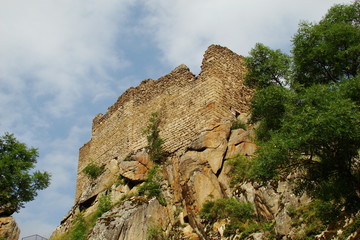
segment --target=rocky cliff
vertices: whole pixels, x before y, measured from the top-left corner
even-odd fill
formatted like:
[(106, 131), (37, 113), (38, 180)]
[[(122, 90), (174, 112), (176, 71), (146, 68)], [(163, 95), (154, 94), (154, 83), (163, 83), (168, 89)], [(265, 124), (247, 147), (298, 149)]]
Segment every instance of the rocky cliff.
[[(91, 140), (80, 149), (76, 190), (75, 204), (52, 235), (51, 239), (80, 239), (73, 236), (84, 225), (91, 225), (86, 231), (86, 239), (138, 240), (143, 239), (246, 239), (299, 239), (299, 232), (291, 219), (295, 215), (291, 210), (299, 207), (310, 200), (305, 196), (295, 196), (291, 191), (288, 181), (292, 176), (267, 186), (262, 186), (255, 183), (241, 182), (234, 185), (231, 177), (234, 165), (228, 163), (235, 157), (251, 158), (257, 147), (254, 143), (254, 126), (247, 124), (249, 105), (253, 91), (243, 84), (243, 78), (246, 71), (243, 58), (224, 47), (213, 45), (205, 52), (200, 74), (195, 77), (185, 65), (181, 65), (168, 74), (157, 80), (146, 79), (137, 87), (128, 89), (106, 113), (95, 116), (93, 123)], [(267, 224), (265, 229), (255, 229), (246, 236), (235, 229), (232, 234), (224, 232), (230, 221), (228, 217), (210, 223), (199, 216), (204, 203), (219, 199), (235, 199), (239, 202), (250, 203), (254, 211), (254, 217)], [(154, 111), (158, 113), (158, 131), (163, 142), (162, 147), (166, 155), (166, 160), (156, 165), (151, 159), (146, 136), (143, 131), (149, 125), (149, 118)], [(102, 170), (94, 177), (90, 177), (84, 171), (90, 164)], [(142, 194), (144, 186), (157, 188), (148, 188), (149, 194)], [(239, 122), (243, 124), (235, 128), (233, 122)], [(358, 237), (355, 232), (351, 239)]]
[(18, 240), (20, 234), (20, 230), (18, 226), (13, 217), (9, 216), (10, 217), (1, 217), (0, 220), (0, 239), (13, 240)]

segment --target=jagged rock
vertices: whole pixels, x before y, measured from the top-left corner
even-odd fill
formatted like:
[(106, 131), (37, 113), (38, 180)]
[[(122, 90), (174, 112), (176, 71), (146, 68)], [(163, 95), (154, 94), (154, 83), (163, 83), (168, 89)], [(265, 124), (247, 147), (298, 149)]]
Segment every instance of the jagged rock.
[(222, 170), (219, 175), (218, 180), (225, 196), (228, 198), (232, 197), (231, 183), (231, 179), (229, 175), (232, 168), (227, 162), (224, 162), (223, 165)]
[(217, 221), (213, 224), (213, 231), (218, 232), (222, 238), (224, 236), (224, 232), (226, 227), (226, 225), (228, 222), (228, 220), (226, 219), (222, 219)]
[(151, 167), (152, 163), (151, 163), (149, 154), (144, 151), (141, 151), (127, 158), (119, 163), (119, 169), (120, 175), (130, 180), (135, 181), (144, 181), (146, 178), (148, 169)]
[(134, 197), (122, 203), (121, 205), (102, 215), (98, 220), (88, 239), (93, 240), (134, 240), (147, 239), (148, 230), (150, 226), (161, 226), (165, 231), (170, 221), (170, 216), (167, 208), (159, 204), (159, 202), (154, 198), (148, 200), (143, 197)]
[(265, 240), (267, 239), (264, 235), (263, 233), (254, 233), (250, 235), (247, 239), (248, 240)]
[(217, 148), (228, 138), (229, 132), (230, 124), (224, 124), (219, 126), (212, 130), (208, 130), (201, 133), (199, 135), (195, 140), (189, 147), (189, 149), (196, 150), (203, 150), (207, 148)]
[(232, 130), (228, 144), (228, 149), (226, 154), (225, 159), (229, 159), (234, 157), (240, 154), (247, 156), (252, 156), (256, 150), (257, 148), (256, 144), (253, 143), (253, 139), (255, 136), (253, 130), (250, 130), (246, 131), (242, 129), (235, 129), (237, 130)]
[(120, 170), (120, 172), (121, 176), (134, 181), (143, 181), (146, 179), (147, 173), (147, 167), (136, 161), (123, 161), (119, 164)]
[(195, 206), (198, 213), (206, 200), (212, 200), (220, 198), (224, 197), (223, 196), (220, 185), (214, 173), (209, 168), (205, 167), (202, 170), (194, 174), (194, 175), (190, 180), (190, 186), (192, 186), (194, 190), (194, 198), (196, 202)]
[(1, 237), (7, 240), (18, 240), (20, 234), (20, 230), (18, 226), (13, 217), (9, 216), (10, 217), (1, 217), (0, 220), (0, 239)]

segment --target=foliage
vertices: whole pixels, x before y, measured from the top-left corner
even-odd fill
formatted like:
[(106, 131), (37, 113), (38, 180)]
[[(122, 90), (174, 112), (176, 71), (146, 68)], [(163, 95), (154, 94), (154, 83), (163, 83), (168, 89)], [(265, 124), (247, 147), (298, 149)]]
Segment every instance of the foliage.
[(247, 128), (246, 124), (242, 121), (241, 120), (237, 120), (233, 122), (232, 121), (231, 130), (239, 129), (243, 129), (246, 130)]
[(348, 239), (349, 235), (350, 235), (356, 231), (360, 228), (360, 212), (358, 215), (354, 217), (354, 221), (348, 224), (345, 228), (345, 230), (341, 235), (339, 239), (339, 240), (343, 240)]
[(121, 175), (119, 175), (119, 176), (115, 183), (114, 183), (116, 187), (120, 186), (121, 185), (125, 185), (126, 183), (126, 179)]
[(320, 83), (332, 83), (355, 77), (359, 73), (360, 31), (360, 1), (356, 0), (352, 4), (346, 5), (336, 5), (330, 9), (323, 19), (317, 24), (313, 24), (305, 22), (301, 24), (299, 29), (293, 40), (294, 47), (292, 52), (294, 57), (294, 80), (301, 84), (308, 86)]
[(15, 212), (17, 212), (23, 207), (25, 202), (33, 201), (37, 194), (37, 190), (42, 190), (48, 187), (50, 183), (50, 174), (46, 172), (35, 171), (31, 172), (37, 162), (38, 150), (34, 148), (29, 148), (23, 143), (18, 142), (13, 134), (6, 133), (5, 135), (0, 137), (0, 201), (1, 211), (0, 216), (8, 216)]
[(276, 239), (276, 236), (274, 228), (274, 223), (276, 222), (262, 222), (252, 221), (248, 221), (238, 225), (234, 225), (230, 227), (227, 227), (224, 232), (224, 235), (229, 236), (233, 235), (237, 232), (239, 232), (239, 238), (240, 240), (244, 239), (248, 239), (249, 235), (253, 233), (260, 232), (264, 233), (264, 235), (268, 240)]
[(158, 165), (154, 164), (154, 166), (148, 170), (147, 178), (145, 182), (141, 185), (140, 186), (138, 191), (139, 195), (145, 195), (151, 197), (156, 197), (160, 204), (165, 205), (166, 205), (166, 201), (163, 196), (161, 192), (161, 184), (162, 178), (160, 174), (159, 175), (160, 168)]
[[(263, 182), (280, 178), (291, 172), (298, 172), (295, 181), (295, 192), (300, 194), (306, 192), (312, 197), (332, 204), (339, 208), (346, 206), (348, 210), (357, 210), (360, 203), (360, 171), (356, 162), (359, 158), (360, 142), (360, 79), (359, 72), (360, 60), (359, 56), (360, 46), (359, 10), (360, 2), (356, 0), (353, 4), (345, 5), (337, 5), (330, 9), (326, 16), (317, 24), (302, 23), (298, 32), (294, 37), (293, 60), (290, 76), (291, 84), (286, 87), (269, 81), (264, 85), (264, 77), (253, 78), (258, 84), (251, 83), (259, 88), (252, 99), (252, 122), (260, 122), (256, 131), (259, 148), (251, 165), (250, 178)], [(281, 71), (285, 68), (274, 65), (272, 71)], [(260, 68), (250, 66), (249, 75)], [(258, 56), (253, 54), (250, 59)], [(263, 67), (269, 66), (265, 63)]]
[(229, 219), (229, 223), (226, 226), (225, 231), (225, 235), (229, 236), (237, 231), (241, 225), (250, 220), (254, 219), (254, 211), (252, 205), (249, 203), (241, 203), (235, 199), (218, 199), (214, 201), (206, 201), (203, 206), (200, 212), (200, 217), (212, 223), (218, 220), (223, 219)]
[(247, 203), (241, 203), (235, 199), (229, 198), (224, 199), (218, 199), (214, 201), (206, 201), (203, 206), (200, 212), (200, 215), (202, 218), (211, 222), (215, 222), (216, 220), (229, 218), (231, 219), (244, 220), (249, 219), (253, 217), (253, 208), (251, 204)]
[(112, 206), (112, 201), (111, 203), (110, 195), (109, 195), (104, 194), (99, 197), (99, 202), (97, 208), (97, 216), (99, 217), (104, 213), (110, 210), (111, 210)]
[(249, 158), (242, 155), (237, 155), (237, 156), (227, 161), (227, 164), (231, 165), (231, 172), (230, 170), (229, 175), (231, 178), (231, 185), (244, 181), (246, 179), (250, 179), (251, 176), (249, 174), (252, 164), (252, 160)]
[(94, 180), (98, 178), (103, 172), (104, 170), (104, 166), (101, 167), (96, 164), (92, 162), (93, 163), (89, 163), (82, 171), (84, 173), (89, 177), (87, 178)]
[(83, 212), (80, 212), (76, 217), (72, 224), (70, 230), (66, 233), (62, 235), (56, 237), (55, 239), (64, 240), (70, 239), (71, 240), (83, 240), (88, 239), (88, 236), (95, 225), (96, 224), (96, 220), (104, 213), (110, 210), (113, 206), (111, 202), (110, 197), (109, 195), (104, 194), (99, 197), (99, 202), (96, 211), (90, 215), (86, 217), (85, 218)]
[(88, 228), (87, 224), (84, 217), (82, 213), (79, 213), (75, 219), (70, 234), (70, 240), (85, 240), (87, 235), (86, 233)]
[(274, 85), (284, 86), (288, 81), (289, 77), (291, 60), (289, 56), (283, 53), (279, 50), (273, 50), (266, 46), (258, 42), (250, 52), (250, 57), (245, 58), (248, 72), (245, 78), (245, 83), (249, 86), (255, 88), (262, 88)]
[(155, 224), (148, 226), (147, 235), (147, 240), (165, 240), (167, 239), (164, 234), (162, 227), (159, 225), (153, 225)]
[(251, 115), (250, 123), (255, 123), (259, 121), (261, 122), (257, 129), (257, 139), (262, 140), (267, 140), (270, 138), (271, 132), (278, 130), (281, 126), (282, 122), (282, 119), (286, 112), (285, 105), (286, 103), (291, 101), (294, 97), (294, 93), (288, 89), (283, 87), (277, 86), (269, 86), (269, 87), (256, 91), (252, 100)]
[(229, 220), (225, 227), (224, 236), (231, 236), (235, 234), (239, 234), (240, 239), (244, 239), (252, 233), (259, 232), (263, 232), (268, 239), (273, 239), (275, 235), (273, 225), (275, 224), (268, 222), (263, 222), (257, 221), (254, 212), (253, 206), (249, 203), (242, 203), (234, 199), (218, 199), (214, 201), (206, 201), (203, 206), (200, 212), (200, 217), (211, 223), (213, 223), (221, 219), (227, 219)]
[(320, 200), (316, 200), (308, 204), (303, 205), (298, 208), (290, 207), (287, 210), (292, 218), (292, 227), (300, 226), (297, 232), (295, 229), (295, 239), (315, 239), (315, 236), (319, 234), (326, 229), (327, 224), (338, 219), (339, 211), (333, 203)]
[(145, 133), (147, 137), (148, 145), (147, 147), (150, 154), (151, 160), (156, 163), (161, 163), (165, 161), (166, 153), (162, 148), (162, 146), (164, 142), (161, 138), (159, 134), (159, 126), (160, 122), (159, 115), (157, 112), (153, 112), (155, 113), (152, 113), (149, 119), (149, 123), (144, 132)]

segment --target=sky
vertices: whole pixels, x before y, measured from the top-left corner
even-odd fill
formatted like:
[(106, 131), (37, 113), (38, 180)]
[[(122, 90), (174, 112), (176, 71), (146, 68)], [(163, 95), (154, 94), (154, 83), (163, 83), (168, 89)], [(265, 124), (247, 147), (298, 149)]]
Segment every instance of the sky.
[(335, 3), (350, 3), (350, 0), (251, 0), (71, 0), (0, 0), (0, 136), (7, 132), (13, 133), (20, 142), (39, 149), (39, 156), (36, 169), (49, 172), (53, 175), (50, 187), (40, 192), (34, 201), (28, 203), (14, 216), (21, 230), (21, 237), (37, 234), (48, 238), (74, 203), (78, 151), (81, 146), (90, 140), (92, 119), (96, 114), (105, 112), (125, 90), (148, 78), (156, 79), (168, 73), (180, 64), (186, 64), (194, 74), (199, 74), (203, 54), (210, 44), (220, 44), (245, 57), (258, 41), (272, 48), (289, 52), (291, 48), (291, 40), (302, 20), (317, 22)]

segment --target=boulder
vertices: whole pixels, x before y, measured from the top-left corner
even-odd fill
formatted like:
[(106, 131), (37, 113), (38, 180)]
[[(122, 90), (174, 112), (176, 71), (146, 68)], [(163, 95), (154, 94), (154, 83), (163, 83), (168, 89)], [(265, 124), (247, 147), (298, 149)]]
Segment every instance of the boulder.
[(20, 234), (20, 230), (18, 226), (13, 217), (9, 216), (10, 217), (1, 217), (0, 220), (0, 238), (3, 238), (7, 240), (18, 240)]
[(201, 133), (199, 135), (190, 145), (188, 148), (192, 150), (197, 150), (197, 151), (206, 149), (207, 148), (217, 148), (228, 138), (229, 134), (230, 124), (223, 124), (218, 126), (212, 130), (208, 130)]
[(119, 162), (119, 169), (120, 175), (130, 180), (135, 181), (142, 181), (146, 180), (147, 176), (147, 172), (148, 170), (151, 166), (152, 165), (149, 154), (144, 150), (142, 150), (138, 152), (122, 161)]
[(195, 209), (198, 213), (199, 212), (206, 200), (214, 200), (220, 198), (224, 197), (223, 196), (220, 185), (215, 174), (214, 174), (210, 168), (204, 167), (201, 171), (196, 173), (190, 180), (192, 186), (194, 191), (194, 197), (196, 204)]
[(102, 215), (97, 221), (88, 239), (93, 240), (103, 239), (110, 240), (132, 240), (147, 239), (149, 226), (157, 226), (165, 230), (170, 221), (169, 212), (167, 208), (159, 204), (156, 198), (149, 199), (142, 197), (133, 197), (114, 208), (110, 211)]
[(229, 159), (234, 157), (240, 154), (247, 156), (253, 156), (257, 148), (257, 145), (253, 143), (253, 140), (255, 136), (253, 130), (248, 130), (246, 131), (242, 129), (235, 129), (237, 130), (232, 130), (231, 133), (228, 143), (228, 147), (225, 159)]

